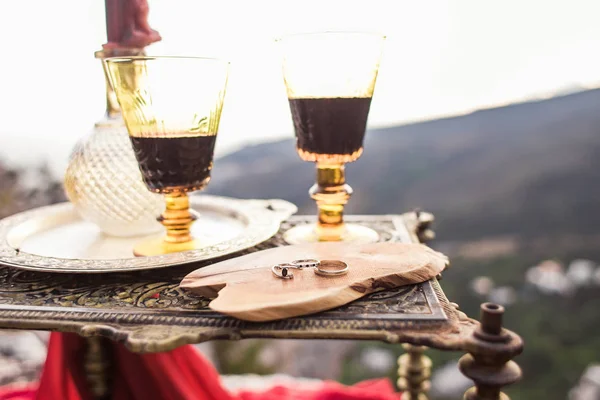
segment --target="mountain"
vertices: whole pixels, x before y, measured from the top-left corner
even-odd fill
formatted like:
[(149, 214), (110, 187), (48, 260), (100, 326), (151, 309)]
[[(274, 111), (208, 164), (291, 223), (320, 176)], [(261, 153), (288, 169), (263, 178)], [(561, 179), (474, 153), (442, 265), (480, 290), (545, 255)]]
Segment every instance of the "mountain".
[[(467, 115), (368, 131), (362, 158), (347, 167), (347, 181), (356, 190), (347, 207), (347, 213), (397, 214), (419, 206), (436, 214), (438, 236), (460, 240), (474, 240), (482, 237), (517, 234), (523, 237), (535, 237), (555, 234), (566, 235), (584, 235), (598, 233), (600, 229), (600, 88), (554, 98), (477, 111)], [(314, 166), (300, 161), (295, 152), (293, 139), (247, 147), (216, 161), (208, 193), (244, 198), (282, 198), (298, 204), (301, 213), (313, 214), (316, 208), (306, 192), (314, 182)]]

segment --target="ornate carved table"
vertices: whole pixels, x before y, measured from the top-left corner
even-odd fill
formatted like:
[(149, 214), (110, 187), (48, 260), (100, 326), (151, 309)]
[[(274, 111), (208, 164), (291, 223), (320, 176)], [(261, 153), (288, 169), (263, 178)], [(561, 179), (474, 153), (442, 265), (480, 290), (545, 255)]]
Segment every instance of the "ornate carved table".
[[(107, 398), (107, 386), (103, 382), (108, 367), (102, 359), (102, 341), (108, 339), (122, 343), (132, 352), (158, 352), (213, 339), (274, 338), (301, 339), (341, 339), (374, 340), (402, 344), (408, 352), (399, 358), (399, 388), (405, 392), (403, 399), (426, 399), (432, 362), (423, 354), (424, 346), (445, 350), (467, 352), (460, 360), (460, 370), (475, 382), (475, 386), (467, 391), (465, 399), (508, 399), (500, 391), (501, 387), (516, 382), (522, 373), (512, 358), (522, 351), (523, 345), (520, 337), (502, 327), (502, 307), (487, 303), (481, 306), (481, 323), (469, 318), (446, 298), (436, 278), (421, 284), (379, 292), (340, 308), (314, 315), (266, 323), (250, 323), (221, 315), (210, 310), (207, 299), (193, 296), (180, 290), (178, 284), (183, 276), (202, 265), (202, 263), (153, 271), (96, 275), (54, 274), (24, 271), (0, 265), (0, 328), (74, 332), (88, 338), (88, 361), (105, 368), (88, 368), (90, 384), (98, 398)], [(367, 225), (378, 231), (382, 240), (401, 241), (426, 241), (434, 236), (429, 226), (434, 217), (427, 213), (415, 212), (401, 215), (371, 216), (353, 216), (346, 219)], [(300, 216), (292, 218), (283, 224), (279, 234), (248, 252), (284, 245), (281, 233), (308, 218)]]

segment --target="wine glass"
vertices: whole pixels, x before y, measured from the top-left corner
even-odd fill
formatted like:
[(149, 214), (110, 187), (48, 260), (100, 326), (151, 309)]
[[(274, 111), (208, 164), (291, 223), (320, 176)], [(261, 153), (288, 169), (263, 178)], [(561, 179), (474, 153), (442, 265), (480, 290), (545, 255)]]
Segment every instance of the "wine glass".
[(221, 115), (227, 83), (229, 63), (218, 59), (190, 57), (159, 56), (110, 57), (105, 60), (109, 77), (117, 98), (145, 184), (150, 191), (164, 195), (167, 209), (157, 218), (166, 229), (166, 235), (143, 240), (134, 247), (135, 256), (150, 256), (197, 249), (202, 247), (202, 243), (191, 234), (190, 229), (197, 216), (189, 207), (188, 192), (202, 190), (208, 184), (213, 163), (213, 153)]
[(368, 243), (378, 241), (378, 233), (368, 227), (344, 223), (343, 216), (344, 207), (352, 193), (352, 188), (346, 183), (344, 165), (357, 160), (363, 152), (363, 143), (371, 101), (377, 77), (385, 36), (371, 33), (351, 32), (324, 32), (288, 35), (277, 40), (281, 47), (283, 62), (283, 74), (294, 125), (297, 152), (302, 160), (317, 163), (317, 181), (308, 192), (318, 206), (318, 223), (297, 226), (285, 232), (284, 239), (291, 244), (321, 241), (347, 241)]

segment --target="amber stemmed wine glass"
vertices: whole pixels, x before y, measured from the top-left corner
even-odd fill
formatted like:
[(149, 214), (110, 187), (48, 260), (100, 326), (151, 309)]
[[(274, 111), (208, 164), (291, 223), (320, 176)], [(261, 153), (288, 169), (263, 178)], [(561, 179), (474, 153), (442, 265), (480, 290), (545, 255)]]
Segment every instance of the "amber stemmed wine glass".
[(374, 242), (378, 240), (378, 233), (368, 227), (344, 223), (343, 210), (352, 193), (352, 189), (345, 181), (345, 164), (355, 161), (361, 156), (368, 115), (378, 72), (385, 36), (371, 33), (349, 32), (324, 32), (290, 35), (278, 39), (283, 59), (283, 74), (294, 125), (297, 152), (302, 160), (316, 163), (317, 173), (317, 182), (309, 191), (310, 196), (315, 200), (318, 208), (318, 220), (316, 224), (299, 225), (287, 231), (283, 237), (290, 244), (320, 241)]
[(197, 249), (202, 247), (202, 242), (192, 236), (190, 229), (197, 216), (189, 207), (188, 192), (202, 190), (208, 184), (213, 163), (213, 153), (221, 115), (227, 83), (229, 64), (222, 60), (196, 57), (137, 56), (109, 58), (105, 60), (109, 77), (117, 98), (145, 184), (150, 191), (163, 194), (166, 201), (166, 209), (157, 219), (166, 227), (166, 235), (143, 240), (134, 247), (134, 254), (138, 256), (151, 256)]

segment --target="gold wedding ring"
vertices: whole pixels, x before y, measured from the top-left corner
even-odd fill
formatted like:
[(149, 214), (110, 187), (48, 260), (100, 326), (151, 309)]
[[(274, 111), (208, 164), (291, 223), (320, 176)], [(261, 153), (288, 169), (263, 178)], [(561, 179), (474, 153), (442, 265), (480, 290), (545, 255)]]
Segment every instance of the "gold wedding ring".
[(302, 259), (298, 260), (295, 260), (289, 263), (284, 263), (273, 265), (271, 269), (274, 276), (281, 279), (293, 279), (294, 276), (290, 269), (295, 269), (314, 268), (314, 273), (320, 276), (329, 277), (345, 275), (349, 269), (348, 264), (342, 261), (336, 260), (322, 260), (322, 261), (315, 259)]
[(321, 260), (319, 265), (314, 270), (315, 274), (322, 276), (330, 277), (335, 276), (339, 276), (347, 274), (349, 269), (348, 264), (342, 261), (336, 260)]

